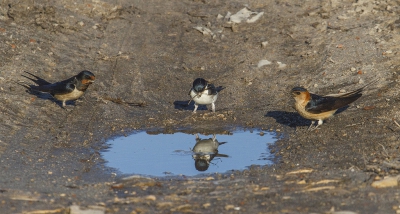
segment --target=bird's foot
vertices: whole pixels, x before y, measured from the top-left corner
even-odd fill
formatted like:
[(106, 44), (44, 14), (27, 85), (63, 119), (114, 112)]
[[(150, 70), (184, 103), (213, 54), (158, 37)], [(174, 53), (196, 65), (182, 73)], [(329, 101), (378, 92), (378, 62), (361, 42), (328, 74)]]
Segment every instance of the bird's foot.
[(319, 127), (318, 129), (319, 125), (318, 125), (311, 127), (311, 126), (306, 130), (310, 132), (311, 131), (312, 131), (320, 129)]
[(62, 106), (62, 109), (66, 111), (67, 112), (71, 112), (74, 108), (74, 106)]

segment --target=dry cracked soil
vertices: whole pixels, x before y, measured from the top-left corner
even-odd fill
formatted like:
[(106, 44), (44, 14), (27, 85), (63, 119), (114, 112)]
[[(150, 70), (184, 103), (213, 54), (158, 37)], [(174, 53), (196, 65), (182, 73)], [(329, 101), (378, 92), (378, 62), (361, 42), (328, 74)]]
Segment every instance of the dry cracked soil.
[[(36, 0), (1, 0), (0, 5), (0, 84), (0, 213), (275, 213), (400, 213), (400, 199), (398, 183), (400, 164), (399, 66), (400, 58), (400, 2), (392, 0), (248, 0), (114, 0), (62, 0), (58, 1)], [(163, 133), (182, 131), (189, 133), (221, 133), (234, 128), (268, 130), (278, 132), (279, 140), (270, 148), (274, 155), (274, 164), (266, 166), (255, 166), (246, 170), (196, 177), (181, 176), (160, 178), (115, 175), (113, 169), (107, 168), (100, 154), (101, 149), (107, 148), (106, 139), (139, 130)], [(289, 90), (297, 85), (319, 94), (337, 93), (358, 88), (375, 79), (379, 81), (366, 89), (361, 98), (314, 131), (305, 131), (310, 121), (303, 119), (295, 112)], [(96, 81), (79, 101), (68, 103), (66, 110), (49, 96), (41, 94), (31, 94), (15, 82), (26, 81), (22, 75), (27, 71), (51, 81), (65, 79), (86, 68), (96, 74)], [(193, 107), (181, 104), (189, 101), (188, 90), (196, 77), (208, 79), (218, 86), (224, 86), (216, 104), (216, 114), (204, 109), (192, 114)], [(238, 23), (231, 21), (229, 14), (235, 14), (244, 8), (255, 13)]]

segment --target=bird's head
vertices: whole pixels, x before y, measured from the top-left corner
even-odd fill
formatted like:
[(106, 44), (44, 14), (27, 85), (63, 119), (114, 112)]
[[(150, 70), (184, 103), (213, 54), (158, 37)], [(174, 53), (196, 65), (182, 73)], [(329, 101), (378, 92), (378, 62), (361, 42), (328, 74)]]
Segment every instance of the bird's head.
[(89, 85), (93, 83), (95, 79), (95, 75), (91, 72), (86, 70), (82, 71), (75, 77), (83, 83), (81, 84), (88, 85)]
[(207, 160), (201, 159), (196, 159), (195, 162), (195, 166), (196, 170), (201, 171), (206, 171), (209, 167), (209, 162)]
[(297, 101), (295, 102), (299, 102), (308, 101), (310, 98), (310, 94), (307, 89), (300, 87), (296, 87), (292, 89), (291, 92), (292, 97)]
[(207, 85), (207, 81), (205, 79), (201, 78), (198, 78), (194, 80), (193, 85), (193, 90), (197, 92), (201, 92), (204, 91)]

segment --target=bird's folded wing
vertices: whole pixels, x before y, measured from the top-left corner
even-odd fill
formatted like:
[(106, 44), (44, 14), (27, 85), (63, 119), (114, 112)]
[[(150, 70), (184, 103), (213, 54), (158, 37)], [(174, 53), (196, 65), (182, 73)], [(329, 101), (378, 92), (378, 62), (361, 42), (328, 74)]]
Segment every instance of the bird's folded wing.
[(358, 99), (358, 98), (362, 96), (362, 94), (358, 93), (360, 94), (356, 94), (348, 95), (344, 97), (336, 97), (324, 96), (324, 97), (312, 94), (311, 99), (307, 105), (305, 107), (306, 111), (312, 113), (317, 114), (334, 110), (344, 107)]
[(72, 84), (68, 83), (59, 82), (53, 84), (38, 86), (31, 86), (31, 89), (43, 92), (45, 92), (53, 94), (66, 94), (72, 92), (75, 88), (76, 87)]
[(214, 85), (212, 84), (208, 84), (206, 88), (207, 88), (209, 96), (210, 95), (214, 95), (218, 93), (218, 92)]

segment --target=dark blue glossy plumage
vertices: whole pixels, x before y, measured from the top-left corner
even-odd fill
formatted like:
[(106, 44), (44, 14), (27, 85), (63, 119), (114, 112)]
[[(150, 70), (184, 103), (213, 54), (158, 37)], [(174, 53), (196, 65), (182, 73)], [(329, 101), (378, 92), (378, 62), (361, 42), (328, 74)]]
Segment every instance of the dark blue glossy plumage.
[(306, 111), (312, 113), (317, 114), (321, 113), (338, 109), (348, 105), (349, 104), (353, 102), (362, 96), (362, 95), (363, 94), (359, 93), (352, 94), (348, 96), (335, 97), (327, 96), (321, 96), (314, 94), (310, 94), (311, 98), (305, 108)]
[(94, 74), (89, 71), (86, 70), (82, 71), (78, 74), (77, 75), (70, 78), (69, 79), (54, 83), (44, 84), (39, 84), (38, 86), (32, 85), (29, 87), (33, 90), (49, 93), (54, 96), (54, 95), (59, 94), (66, 94), (72, 92), (75, 88), (81, 91), (85, 91), (88, 87), (91, 84), (83, 84), (82, 81), (85, 80), (94, 80)]
[(213, 84), (209, 84), (205, 79), (201, 78), (198, 78), (194, 80), (193, 85), (193, 90), (198, 93), (201, 92), (203, 92), (206, 88), (208, 91), (209, 89), (208, 94), (213, 95), (217, 94), (217, 91), (214, 85)]
[(37, 91), (50, 93), (51, 95), (62, 94), (67, 94), (71, 92), (75, 89), (74, 81), (70, 81), (72, 82), (59, 82), (51, 84), (38, 86), (31, 85), (30, 88)]
[(81, 97), (89, 86), (91, 84), (94, 82), (95, 78), (94, 74), (89, 71), (85, 70), (72, 77), (68, 79), (55, 83), (51, 83), (39, 77), (28, 72), (26, 73), (37, 79), (25, 76), (23, 76), (29, 79), (36, 83), (38, 85), (23, 86), (30, 90), (48, 93), (58, 100), (62, 101), (62, 106), (65, 107), (65, 102), (71, 100), (75, 100)]
[(200, 92), (204, 91), (205, 87), (206, 89), (207, 81), (205, 79), (201, 78), (198, 78), (194, 80), (193, 85), (193, 90), (197, 91), (195, 92)]
[(292, 92), (297, 91), (302, 92), (306, 92), (307, 90), (305, 88), (301, 87), (294, 87), (292, 90)]

